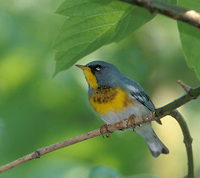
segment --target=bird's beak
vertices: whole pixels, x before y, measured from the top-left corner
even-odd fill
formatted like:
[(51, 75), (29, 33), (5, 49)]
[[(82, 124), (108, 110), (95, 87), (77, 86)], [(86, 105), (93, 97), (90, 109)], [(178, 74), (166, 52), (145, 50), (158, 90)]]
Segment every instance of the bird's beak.
[(82, 65), (77, 65), (79, 64), (75, 65), (77, 67), (83, 70), (83, 71), (86, 70), (90, 70), (90, 68), (86, 66)]

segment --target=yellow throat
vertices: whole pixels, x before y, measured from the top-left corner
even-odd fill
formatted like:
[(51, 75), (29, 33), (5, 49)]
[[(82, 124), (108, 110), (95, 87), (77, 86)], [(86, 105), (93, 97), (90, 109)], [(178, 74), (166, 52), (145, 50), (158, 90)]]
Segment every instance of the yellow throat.
[(82, 69), (85, 75), (86, 79), (88, 83), (92, 89), (97, 89), (98, 87), (98, 85), (97, 80), (95, 76), (92, 72), (90, 68), (82, 65), (75, 65), (78, 67)]

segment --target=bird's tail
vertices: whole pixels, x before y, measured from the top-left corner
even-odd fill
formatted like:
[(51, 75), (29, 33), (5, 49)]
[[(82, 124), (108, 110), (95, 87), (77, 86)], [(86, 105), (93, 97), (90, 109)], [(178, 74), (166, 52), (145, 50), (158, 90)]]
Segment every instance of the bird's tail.
[(158, 157), (161, 153), (166, 154), (170, 153), (169, 152), (168, 148), (163, 144), (154, 131), (150, 123), (146, 123), (148, 124), (144, 124), (139, 127), (137, 127), (134, 129), (136, 133), (143, 137), (145, 140), (148, 146), (150, 151), (154, 157)]

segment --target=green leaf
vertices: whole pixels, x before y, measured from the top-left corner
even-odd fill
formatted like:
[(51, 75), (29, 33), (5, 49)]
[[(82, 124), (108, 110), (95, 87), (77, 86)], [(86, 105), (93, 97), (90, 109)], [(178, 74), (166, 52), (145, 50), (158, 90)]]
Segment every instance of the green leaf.
[(115, 170), (111, 168), (103, 166), (99, 166), (95, 167), (91, 170), (89, 174), (89, 178), (122, 178), (122, 176)]
[(57, 38), (55, 44), (55, 48), (57, 51), (55, 58), (56, 58), (56, 73), (57, 73), (68, 68), (75, 63), (80, 59), (101, 47), (112, 42), (117, 42), (127, 36), (142, 25), (153, 18), (153, 16), (149, 14), (149, 12), (144, 9), (133, 6), (119, 1), (111, 0), (65, 0), (65, 2), (58, 8), (57, 13), (62, 15), (67, 16), (66, 20), (62, 28), (60, 33)]
[(138, 175), (128, 176), (128, 178), (159, 178), (161, 177), (151, 175), (149, 174), (136, 174)]
[(165, 1), (171, 4), (177, 5), (175, 4), (177, 4), (177, 0), (163, 0)]
[[(190, 25), (180, 22), (178, 22), (178, 28), (180, 33), (180, 37), (182, 45), (182, 49), (183, 49), (186, 60), (189, 67), (194, 69), (195, 72), (199, 79), (200, 79), (200, 30)], [(200, 12), (200, 1), (198, 0), (191, 0), (193, 1), (185, 0), (179, 0), (177, 4), (188, 9), (192, 9)]]

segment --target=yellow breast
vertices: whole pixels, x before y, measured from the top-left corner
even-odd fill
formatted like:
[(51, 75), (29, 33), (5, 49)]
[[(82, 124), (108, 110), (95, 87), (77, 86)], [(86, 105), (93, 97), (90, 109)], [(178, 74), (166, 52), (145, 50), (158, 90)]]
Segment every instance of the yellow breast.
[(102, 89), (98, 89), (93, 92), (89, 99), (91, 104), (97, 113), (101, 114), (105, 114), (111, 111), (117, 112), (122, 110), (129, 105), (133, 103), (133, 102), (128, 96), (127, 92), (119, 88), (104, 88)]

